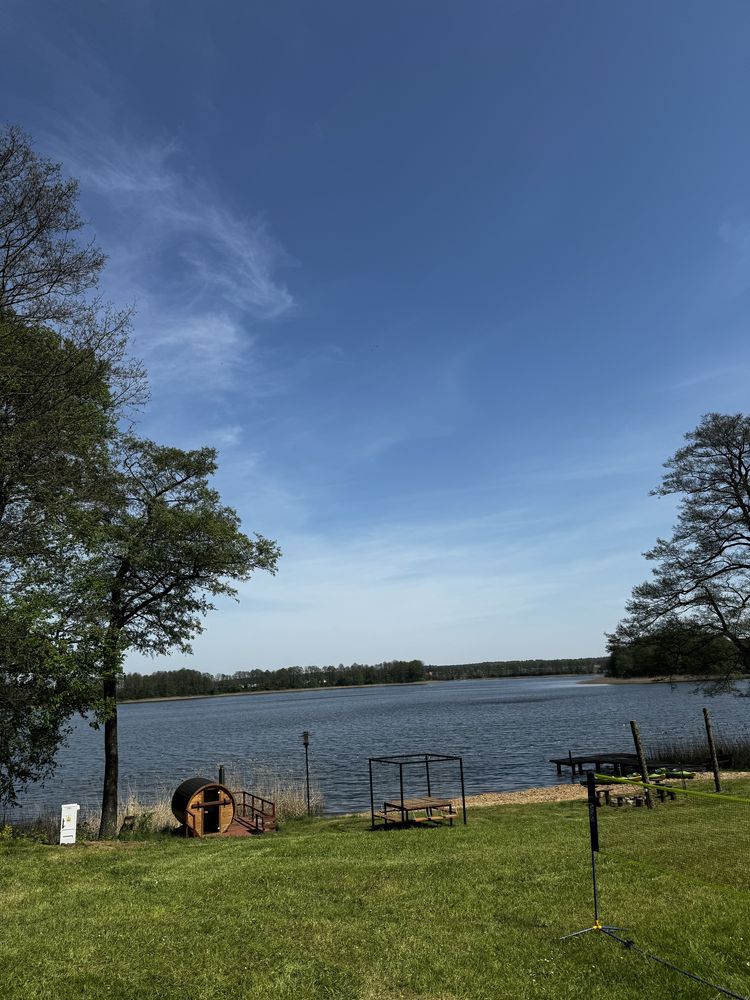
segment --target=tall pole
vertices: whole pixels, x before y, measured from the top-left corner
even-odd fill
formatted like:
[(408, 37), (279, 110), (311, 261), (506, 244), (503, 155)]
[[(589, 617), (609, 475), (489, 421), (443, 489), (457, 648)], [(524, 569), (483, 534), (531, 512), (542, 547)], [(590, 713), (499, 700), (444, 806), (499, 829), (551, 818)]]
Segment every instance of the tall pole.
[(461, 784), (462, 809), (464, 826), (467, 822), (466, 813), (466, 803), (464, 779), (463, 762), (462, 757), (459, 757), (460, 778)]
[(304, 731), (302, 737), (305, 750), (306, 782), (307, 815), (311, 816), (310, 787), (309, 764), (309, 740), (310, 734), (308, 731)]
[(596, 874), (596, 854), (599, 850), (598, 827), (595, 773), (590, 770), (587, 774), (587, 793), (592, 869), (593, 894), (595, 926), (599, 924), (598, 892)]
[(711, 761), (714, 777), (715, 789), (717, 793), (721, 792), (721, 782), (718, 761), (710, 716), (708, 709), (704, 707), (703, 712)]
[(368, 763), (369, 769), (370, 794), (371, 800), (371, 827), (374, 831), (375, 827), (374, 793), (372, 765), (372, 759), (369, 759)]

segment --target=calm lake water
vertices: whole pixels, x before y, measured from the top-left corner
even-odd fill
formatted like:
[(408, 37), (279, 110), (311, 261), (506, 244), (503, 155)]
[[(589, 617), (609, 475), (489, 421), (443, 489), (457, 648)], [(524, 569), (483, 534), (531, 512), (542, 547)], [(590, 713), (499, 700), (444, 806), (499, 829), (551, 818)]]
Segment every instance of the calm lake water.
[[(693, 693), (693, 685), (623, 685), (583, 684), (580, 677), (536, 677), (309, 691), (121, 705), (119, 711), (121, 789), (136, 788), (143, 802), (173, 789), (184, 779), (198, 773), (214, 778), (219, 762), (231, 770), (252, 773), (253, 767), (267, 767), (299, 779), (304, 777), (303, 729), (311, 732), (310, 755), (311, 773), (321, 789), (328, 813), (369, 808), (368, 757), (429, 751), (463, 756), (467, 794), (559, 783), (549, 757), (597, 749), (632, 751), (629, 719), (638, 720), (645, 742), (665, 738), (704, 737), (702, 707), (708, 704), (717, 732), (749, 732), (750, 700), (726, 695), (710, 698)], [(55, 774), (44, 786), (33, 786), (23, 800), (26, 815), (70, 800), (95, 806), (101, 794), (103, 735), (78, 718)], [(456, 774), (447, 769), (435, 780), (439, 791), (456, 791)]]

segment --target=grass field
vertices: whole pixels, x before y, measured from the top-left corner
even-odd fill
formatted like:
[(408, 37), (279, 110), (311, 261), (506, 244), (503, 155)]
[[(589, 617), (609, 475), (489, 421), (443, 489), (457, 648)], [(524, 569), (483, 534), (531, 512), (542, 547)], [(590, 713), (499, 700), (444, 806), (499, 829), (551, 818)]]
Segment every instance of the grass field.
[[(715, 994), (595, 933), (563, 943), (559, 936), (592, 923), (590, 865), (585, 802), (474, 809), (467, 827), (371, 831), (362, 817), (289, 822), (279, 834), (254, 839), (162, 840), (58, 848), (15, 841), (0, 846), (3, 923), (0, 938), (1, 995), (6, 1000), (172, 998), (432, 998), (669, 998), (709, 997)], [(624, 919), (638, 945), (674, 960), (686, 951), (694, 972), (720, 972), (722, 984), (742, 994), (750, 991), (750, 900), (749, 886), (700, 884), (671, 869), (645, 868), (603, 853), (600, 869), (603, 916)], [(668, 805), (652, 811), (607, 809), (604, 823), (629, 823), (628, 842), (680, 843), (681, 811)]]

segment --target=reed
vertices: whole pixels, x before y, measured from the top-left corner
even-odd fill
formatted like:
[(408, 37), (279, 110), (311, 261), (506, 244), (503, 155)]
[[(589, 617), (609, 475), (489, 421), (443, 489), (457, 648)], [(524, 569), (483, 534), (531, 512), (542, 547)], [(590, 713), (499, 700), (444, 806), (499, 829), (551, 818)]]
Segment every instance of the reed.
[[(645, 749), (648, 762), (666, 761), (688, 765), (704, 764), (709, 761), (709, 751), (706, 736), (691, 736), (682, 738), (663, 738), (650, 741)], [(750, 731), (725, 735), (717, 734), (715, 738), (717, 754), (720, 760), (729, 761), (722, 766), (722, 770), (750, 770)]]
[[(227, 769), (226, 784), (233, 791), (245, 790), (274, 802), (276, 807), (276, 815), (279, 820), (298, 818), (307, 816), (307, 797), (305, 780), (288, 773), (264, 764), (251, 763), (246, 765), (236, 764)], [(310, 806), (312, 815), (323, 815), (324, 799), (317, 781), (311, 779), (310, 792)]]

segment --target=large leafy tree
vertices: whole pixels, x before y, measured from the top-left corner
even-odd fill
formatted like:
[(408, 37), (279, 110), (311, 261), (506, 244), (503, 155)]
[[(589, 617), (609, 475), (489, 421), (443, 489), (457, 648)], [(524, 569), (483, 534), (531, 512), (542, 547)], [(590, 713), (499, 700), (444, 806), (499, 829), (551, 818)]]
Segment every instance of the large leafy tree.
[(80, 549), (76, 540), (78, 508), (93, 501), (117, 410), (110, 391), (108, 364), (94, 352), (49, 329), (33, 327), (8, 317), (0, 319), (0, 803), (13, 803), (24, 785), (48, 775), (68, 717), (89, 706), (87, 678), (90, 665), (80, 649), (65, 636), (60, 626), (71, 577), (75, 576)]
[(76, 182), (64, 178), (60, 166), (38, 155), (21, 129), (10, 127), (0, 130), (0, 686), (0, 802), (12, 802), (23, 785), (46, 774), (64, 732), (64, 721), (73, 711), (87, 707), (83, 646), (77, 647), (60, 630), (61, 614), (80, 551), (71, 515), (91, 501), (99, 482), (98, 469), (124, 405), (145, 397), (143, 372), (127, 358), (128, 311), (118, 311), (99, 300), (95, 289), (105, 258), (98, 246), (83, 240)]
[(47, 774), (71, 713), (92, 709), (105, 729), (105, 776), (101, 832), (104, 837), (116, 833), (117, 787), (116, 681), (127, 649), (158, 655), (173, 649), (188, 651), (215, 596), (235, 594), (234, 583), (248, 578), (256, 568), (274, 572), (279, 554), (276, 544), (258, 535), (252, 540), (241, 532), (236, 512), (223, 505), (207, 479), (215, 469), (215, 454), (210, 448), (184, 452), (122, 434), (118, 428), (126, 405), (144, 396), (143, 372), (126, 355), (129, 314), (104, 306), (95, 294), (104, 256), (93, 243), (82, 243), (77, 184), (63, 177), (60, 166), (37, 155), (20, 129), (0, 130), (0, 700), (0, 801), (13, 802), (20, 787)]
[(92, 482), (90, 472), (100, 461), (117, 414), (110, 387), (111, 370), (105, 358), (48, 328), (35, 328), (8, 317), (0, 320), (0, 578), (6, 587), (27, 581), (30, 567), (38, 570), (57, 542), (69, 505), (80, 501)]
[(208, 480), (216, 468), (216, 454), (210, 447), (186, 452), (122, 434), (111, 448), (109, 468), (103, 471), (99, 501), (80, 512), (80, 537), (87, 548), (71, 586), (71, 601), (65, 616), (77, 634), (70, 637), (85, 652), (84, 661), (93, 655), (101, 684), (99, 714), (104, 724), (105, 768), (100, 837), (116, 835), (118, 776), (116, 689), (124, 655), (129, 649), (155, 656), (174, 650), (189, 652), (191, 640), (203, 629), (203, 617), (212, 608), (215, 596), (236, 594), (235, 582), (246, 580), (259, 568), (274, 573), (280, 553), (275, 543), (257, 534), (252, 539), (242, 533), (236, 511), (224, 505)]
[(703, 417), (697, 428), (686, 435), (686, 443), (665, 464), (666, 471), (661, 485), (652, 492), (656, 495), (680, 497), (677, 521), (671, 539), (659, 539), (645, 557), (655, 563), (651, 579), (634, 588), (625, 616), (609, 640), (614, 653), (633, 645), (649, 645), (651, 649), (678, 650), (685, 659), (706, 663), (700, 652), (716, 648), (716, 639), (725, 640), (711, 672), (716, 680), (728, 685), (737, 675), (750, 672), (750, 417), (742, 414), (727, 415), (711, 412)]

